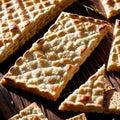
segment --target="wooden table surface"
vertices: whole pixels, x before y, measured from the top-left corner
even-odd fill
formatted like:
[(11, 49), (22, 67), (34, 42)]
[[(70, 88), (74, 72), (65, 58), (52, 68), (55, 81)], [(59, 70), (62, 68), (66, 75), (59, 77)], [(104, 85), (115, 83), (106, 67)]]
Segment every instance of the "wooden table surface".
[[(58, 110), (58, 107), (63, 100), (74, 90), (77, 88), (88, 79), (91, 75), (95, 73), (97, 69), (105, 63), (106, 64), (108, 63), (107, 62), (111, 45), (112, 35), (113, 30), (112, 28), (109, 32), (103, 39), (99, 45), (85, 62), (80, 68), (80, 70), (76, 73), (72, 79), (67, 85), (56, 102), (51, 101), (36, 95), (24, 91), (20, 89), (16, 89), (12, 87), (0, 85), (0, 120), (6, 120), (12, 116), (16, 114), (21, 110), (23, 109), (31, 103), (36, 102), (41, 109), (43, 113), (47, 116), (49, 120), (63, 120), (79, 113), (81, 112), (62, 112)], [(116, 18), (120, 18), (120, 16), (118, 16), (114, 17), (109, 20), (106, 19), (104, 11), (98, 0), (78, 0), (73, 4), (64, 10), (64, 11), (74, 13), (85, 16), (89, 16), (94, 18), (103, 19), (109, 21), (112, 25), (113, 27)], [(7, 60), (0, 64), (0, 78), (3, 76), (14, 63), (17, 58), (22, 55), (25, 51), (31, 47), (32, 43), (36, 41), (38, 38), (42, 37), (47, 30), (50, 26), (50, 25), (54, 23), (55, 19), (52, 22), (47, 25), (38, 33), (31, 39), (22, 47), (15, 53), (8, 58)], [(120, 115), (105, 114), (91, 113), (86, 113), (88, 120), (120, 120)], [(116, 88), (117, 91), (120, 91), (120, 72), (106, 72), (105, 76), (109, 83)]]

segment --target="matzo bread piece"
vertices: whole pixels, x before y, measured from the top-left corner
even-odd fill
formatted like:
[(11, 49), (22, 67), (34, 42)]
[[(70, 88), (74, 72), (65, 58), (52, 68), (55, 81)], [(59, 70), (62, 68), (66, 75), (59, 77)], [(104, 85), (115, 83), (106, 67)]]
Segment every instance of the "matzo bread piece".
[(110, 52), (108, 61), (107, 70), (110, 71), (120, 71), (120, 20), (117, 19), (115, 23), (114, 31), (113, 36), (113, 42), (112, 43)]
[(33, 44), (33, 45), (29, 50), (25, 52), (23, 56), (18, 59), (15, 63), (9, 70), (7, 74), (5, 75), (1, 81), (1, 83), (11, 85), (15, 87), (19, 87), (26, 90), (42, 96), (55, 101), (59, 96), (62, 91), (65, 87), (69, 80), (71, 80), (75, 72), (79, 70), (79, 66), (83, 63), (100, 42), (105, 34), (106, 34), (110, 27), (110, 26), (107, 22), (100, 20), (82, 16), (79, 16), (75, 14), (70, 13), (62, 12), (54, 24), (50, 27), (48, 31), (43, 37)]
[(113, 89), (106, 91), (104, 97), (105, 97), (104, 100), (104, 112), (106, 113), (119, 114), (120, 114), (120, 92), (118, 92)]
[(19, 114), (17, 114), (7, 120), (48, 120), (42, 112), (40, 108), (39, 108), (35, 102), (31, 104), (19, 112)]
[(120, 14), (120, 0), (100, 0), (102, 4), (105, 11), (106, 15), (108, 19), (112, 17), (118, 15), (116, 14)]
[(60, 104), (59, 109), (60, 110), (65, 111), (69, 111), (71, 110), (77, 112), (75, 111), (88, 112), (103, 112), (103, 108), (104, 94), (104, 86), (105, 82), (104, 82), (105, 80), (104, 75), (105, 69), (105, 65), (104, 65), (99, 69), (98, 70), (98, 71), (93, 75), (83, 84), (71, 94)]
[(85, 113), (80, 113), (82, 114), (79, 114), (68, 119), (65, 120), (87, 120)]
[(53, 19), (66, 7), (74, 2), (74, 0), (69, 0), (69, 3), (68, 0), (3, 0), (1, 1), (0, 2), (0, 63), (4, 61), (6, 59), (19, 48), (27, 41), (37, 32), (44, 26)]

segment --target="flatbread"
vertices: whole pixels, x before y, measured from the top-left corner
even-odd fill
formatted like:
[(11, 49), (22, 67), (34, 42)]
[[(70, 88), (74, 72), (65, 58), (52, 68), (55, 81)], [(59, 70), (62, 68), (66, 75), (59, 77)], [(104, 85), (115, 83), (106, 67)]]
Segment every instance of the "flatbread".
[(69, 3), (68, 0), (26, 0), (3, 0), (1, 1), (0, 2), (0, 63), (4, 61), (6, 59), (19, 48), (27, 41), (37, 32), (44, 26), (49, 22), (55, 18), (63, 9), (74, 2), (74, 0), (69, 0)]
[(108, 19), (112, 17), (118, 15), (116, 14), (120, 14), (120, 0), (100, 0), (102, 4), (105, 11), (106, 15)]
[(42, 112), (40, 108), (39, 108), (35, 102), (31, 104), (19, 112), (19, 114), (17, 114), (7, 120), (48, 120)]
[(112, 90), (109, 90), (105, 92), (104, 105), (104, 112), (106, 113), (119, 114), (120, 114), (120, 92), (115, 91), (115, 89), (110, 89)]
[(110, 52), (108, 61), (107, 70), (110, 71), (120, 71), (120, 20), (117, 19), (115, 23), (114, 31), (113, 36), (113, 42), (112, 43)]
[(62, 12), (56, 21), (49, 29), (45, 35), (32, 45), (32, 46), (29, 50), (25, 52), (23, 56), (19, 58), (18, 59), (15, 63), (9, 70), (7, 74), (2, 78), (1, 83), (3, 84), (7, 84), (15, 87), (19, 87), (23, 89), (55, 101), (59, 96), (62, 91), (65, 87), (69, 80), (71, 80), (75, 72), (76, 73), (79, 69), (79, 67), (87, 58), (97, 46), (108, 31), (110, 29), (110, 25), (106, 22), (102, 20), (94, 19), (89, 17), (81, 16), (75, 14), (64, 12)]
[(80, 113), (82, 114), (79, 114), (68, 119), (65, 120), (87, 120), (85, 113)]
[(60, 110), (65, 111), (69, 111), (71, 110), (77, 112), (75, 111), (88, 112), (103, 112), (103, 108), (104, 94), (105, 79), (104, 76), (105, 69), (105, 65), (104, 65), (99, 69), (98, 70), (98, 71), (93, 75), (83, 84), (71, 94), (60, 104), (59, 109)]

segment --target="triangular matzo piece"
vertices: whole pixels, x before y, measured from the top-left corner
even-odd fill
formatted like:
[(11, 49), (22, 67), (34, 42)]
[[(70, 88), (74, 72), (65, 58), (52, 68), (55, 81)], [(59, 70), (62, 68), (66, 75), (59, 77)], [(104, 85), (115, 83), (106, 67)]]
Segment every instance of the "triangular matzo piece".
[(104, 75), (105, 69), (105, 65), (104, 65), (99, 69), (98, 70), (94, 75), (93, 75), (83, 84), (71, 94), (63, 101), (59, 107), (59, 110), (66, 111), (70, 111), (70, 110), (74, 111), (89, 112), (103, 112), (103, 108), (104, 94), (104, 87), (105, 81), (104, 83), (105, 79)]
[(104, 95), (104, 112), (106, 113), (119, 114), (120, 114), (120, 92), (118, 92), (113, 89), (106, 91)]
[(107, 70), (110, 71), (120, 71), (120, 20), (117, 19), (115, 24), (113, 36), (113, 42), (112, 43), (110, 52), (108, 61)]
[(19, 112), (19, 114), (17, 114), (7, 120), (48, 120), (44, 115), (41, 110), (35, 102), (31, 104)]
[(68, 82), (73, 76), (76, 71), (78, 71), (79, 67), (87, 58), (100, 42), (104, 35), (106, 34), (110, 27), (108, 23), (104, 21), (87, 17), (81, 16), (74, 14), (63, 12), (61, 14), (56, 21), (50, 28), (46, 34), (40, 39), (36, 42), (33, 45), (29, 50), (25, 52), (23, 56), (18, 59), (13, 67), (10, 68), (8, 72), (3, 78), (1, 81), (3, 84), (7, 84), (12, 85), (15, 87), (21, 87), (21, 88), (26, 90), (40, 95), (52, 100), (56, 100), (59, 96), (61, 92), (64, 88)]
[(7, 58), (20, 47), (28, 40), (37, 32), (44, 26), (53, 19), (66, 7), (74, 2), (74, 0), (69, 0), (69, 3), (68, 0), (3, 0), (1, 1), (0, 2), (0, 63), (4, 61)]
[(108, 19), (112, 17), (118, 15), (116, 14), (120, 14), (120, 0), (100, 0), (102, 4), (105, 11), (106, 15)]
[(68, 119), (65, 120), (87, 120), (85, 113), (80, 113), (82, 114), (79, 114)]

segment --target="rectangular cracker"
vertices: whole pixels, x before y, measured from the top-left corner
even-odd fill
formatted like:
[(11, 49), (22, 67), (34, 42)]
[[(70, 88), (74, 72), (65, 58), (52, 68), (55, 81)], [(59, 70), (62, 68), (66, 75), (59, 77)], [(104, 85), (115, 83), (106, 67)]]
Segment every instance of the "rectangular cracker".
[(120, 0), (100, 0), (102, 4), (105, 11), (106, 15), (108, 19), (112, 17), (118, 15), (116, 14), (120, 14)]
[(25, 52), (23, 56), (19, 58), (18, 59), (15, 63), (9, 70), (7, 74), (2, 78), (1, 83), (11, 85), (15, 87), (19, 87), (23, 89), (55, 101), (59, 96), (62, 91), (65, 87), (69, 80), (71, 80), (73, 76), (79, 69), (79, 67), (87, 58), (98, 45), (104, 36), (108, 31), (110, 29), (110, 25), (105, 21), (87, 17), (65, 12), (62, 12), (56, 21), (49, 29), (45, 35), (32, 45), (32, 46), (29, 50)]
[(41, 110), (35, 102), (31, 104), (19, 112), (19, 114), (17, 114), (7, 120), (48, 120), (42, 112)]
[(115, 23), (114, 31), (113, 35), (113, 39), (110, 52), (109, 55), (107, 67), (108, 72), (109, 71), (120, 71), (120, 20), (117, 19)]
[(49, 22), (55, 18), (63, 9), (74, 2), (74, 0), (69, 0), (69, 3), (68, 0), (3, 0), (1, 1), (0, 2), (0, 63), (4, 61), (6, 59), (19, 48), (27, 41), (37, 32), (44, 26)]

